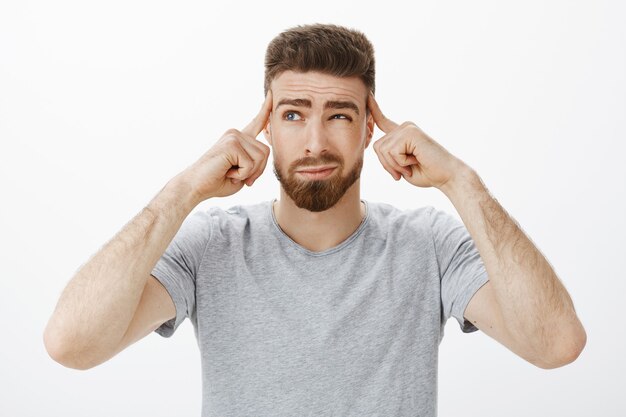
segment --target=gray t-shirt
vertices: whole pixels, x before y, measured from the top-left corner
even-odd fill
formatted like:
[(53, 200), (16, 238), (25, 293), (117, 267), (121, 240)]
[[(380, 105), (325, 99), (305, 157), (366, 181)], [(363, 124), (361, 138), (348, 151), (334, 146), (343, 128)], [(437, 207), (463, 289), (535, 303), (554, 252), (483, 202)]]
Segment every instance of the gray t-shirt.
[(274, 216), (271, 201), (224, 210), (216, 207), (194, 212), (187, 218), (152, 272), (170, 293), (176, 307), (176, 317), (160, 326), (155, 332), (169, 338), (186, 317), (193, 324), (201, 356), (203, 389), (202, 416), (388, 416), (437, 416), (438, 349), (447, 319), (454, 316), (465, 333), (479, 330), (462, 317), (469, 300), (488, 279), (482, 260), (464, 224), (453, 216), (429, 206), (410, 210), (400, 210), (388, 204), (363, 201), (366, 205), (366, 216), (354, 233), (339, 245), (321, 252), (313, 252), (300, 246), (281, 230)]

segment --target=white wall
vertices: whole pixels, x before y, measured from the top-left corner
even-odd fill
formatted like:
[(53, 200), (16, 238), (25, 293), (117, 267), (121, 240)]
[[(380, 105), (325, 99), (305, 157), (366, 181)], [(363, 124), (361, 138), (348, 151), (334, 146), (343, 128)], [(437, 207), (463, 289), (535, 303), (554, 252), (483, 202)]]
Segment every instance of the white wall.
[[(623, 265), (625, 225), (624, 158), (626, 135), (626, 16), (624, 4), (618, 1), (434, 2), (378, 2), (369, 6), (358, 1), (263, 2), (245, 5), (224, 2), (114, 1), (4, 1), (0, 2), (0, 312), (4, 322), (0, 350), (0, 416), (200, 415), (201, 387), (199, 356), (190, 321), (186, 321), (173, 338), (164, 339), (154, 333), (99, 367), (83, 372), (65, 368), (49, 359), (42, 341), (42, 332), (64, 286), (76, 270), (152, 198), (170, 178), (199, 157), (230, 127), (242, 128), (258, 110), (263, 98), (263, 59), (267, 43), (283, 29), (302, 23), (336, 23), (362, 30), (371, 38), (377, 53), (377, 98), (385, 114), (397, 121), (412, 120), (446, 148), (475, 168), (496, 198), (511, 213), (553, 265), (571, 295), (588, 335), (588, 344), (576, 363), (551, 371), (537, 369), (482, 333), (462, 334), (455, 320), (449, 321), (441, 348), (439, 407), (440, 416), (626, 416), (622, 377), (625, 372), (626, 337), (619, 316), (626, 288)], [(362, 176), (362, 197), (407, 208), (431, 204), (456, 214), (450, 202), (436, 189), (418, 189), (403, 181), (396, 183), (383, 169), (370, 146)], [(225, 207), (277, 197), (278, 184), (268, 167), (254, 187), (209, 203)]]

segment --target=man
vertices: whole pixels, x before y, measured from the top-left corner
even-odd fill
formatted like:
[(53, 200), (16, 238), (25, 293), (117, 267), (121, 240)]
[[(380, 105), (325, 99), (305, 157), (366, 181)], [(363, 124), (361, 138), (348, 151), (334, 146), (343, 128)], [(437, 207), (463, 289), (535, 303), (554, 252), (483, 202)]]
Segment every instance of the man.
[[(372, 46), (362, 33), (333, 25), (309, 25), (288, 29), (270, 43), (266, 57), (265, 101), (257, 116), (242, 130), (229, 129), (205, 155), (166, 184), (159, 194), (84, 266), (68, 284), (43, 335), (50, 356), (66, 366), (84, 370), (100, 364), (153, 331), (169, 338), (187, 316), (192, 321), (201, 353), (203, 373), (203, 416), (399, 415), (436, 415), (438, 349), (447, 318), (457, 318), (463, 332), (482, 331), (536, 366), (547, 369), (562, 366), (577, 359), (587, 339), (568, 294), (547, 261), (484, 186), (477, 173), (410, 122), (399, 125), (383, 115), (374, 97), (374, 58)], [(394, 179), (419, 187), (437, 187), (451, 200), (464, 222), (431, 207), (401, 211), (389, 205), (360, 200), (360, 178), (364, 152), (371, 142), (375, 124), (386, 134), (372, 145), (382, 165)], [(186, 216), (203, 200), (231, 195), (254, 182), (264, 171), (272, 147), (275, 174), (281, 184), (280, 199), (223, 210), (215, 207)], [(270, 147), (255, 139), (262, 131)]]

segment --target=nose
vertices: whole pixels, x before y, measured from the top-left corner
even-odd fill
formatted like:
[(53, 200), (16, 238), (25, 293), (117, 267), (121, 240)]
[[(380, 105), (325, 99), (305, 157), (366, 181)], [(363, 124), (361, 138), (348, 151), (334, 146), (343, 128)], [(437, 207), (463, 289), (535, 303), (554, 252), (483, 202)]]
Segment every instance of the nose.
[(323, 124), (320, 120), (310, 120), (306, 127), (306, 136), (305, 151), (307, 155), (320, 155), (323, 153), (328, 151), (328, 136)]

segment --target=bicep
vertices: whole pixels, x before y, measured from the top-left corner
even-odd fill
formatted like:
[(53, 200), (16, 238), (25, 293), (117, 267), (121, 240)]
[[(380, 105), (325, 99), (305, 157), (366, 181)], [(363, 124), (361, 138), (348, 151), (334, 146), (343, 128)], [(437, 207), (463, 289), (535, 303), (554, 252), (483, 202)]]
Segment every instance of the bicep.
[(176, 313), (174, 302), (166, 289), (154, 276), (150, 275), (147, 281), (137, 308), (128, 328), (119, 345), (116, 354), (120, 352), (132, 344), (147, 336), (155, 330), (163, 323), (175, 317)]

